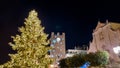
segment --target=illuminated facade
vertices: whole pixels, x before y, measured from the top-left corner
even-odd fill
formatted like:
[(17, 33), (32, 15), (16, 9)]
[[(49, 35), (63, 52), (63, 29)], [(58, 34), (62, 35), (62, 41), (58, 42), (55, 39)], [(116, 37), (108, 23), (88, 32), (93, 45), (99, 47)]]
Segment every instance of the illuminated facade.
[[(93, 52), (95, 52), (99, 50), (102, 51), (103, 50), (108, 51), (108, 52), (110, 55), (110, 59), (111, 61), (120, 62), (120, 57), (119, 59), (118, 51), (120, 54), (120, 50), (119, 52), (120, 49), (119, 49), (118, 49), (120, 45), (120, 24), (118, 23), (110, 22), (106, 21), (106, 23), (104, 23), (98, 22), (97, 26), (93, 32), (93, 39), (91, 43), (90, 41), (90, 46), (88, 52), (88, 53)], [(117, 48), (117, 53), (116, 50), (116, 46)]]
[(59, 60), (63, 58), (65, 58), (66, 53), (65, 49), (66, 51), (65, 46), (65, 33), (61, 33), (63, 34), (61, 36), (60, 33), (54, 34), (54, 32), (52, 32), (51, 35), (50, 42), (50, 46), (53, 48), (50, 52), (50, 57), (55, 59), (57, 61), (54, 62), (55, 64), (58, 63)]

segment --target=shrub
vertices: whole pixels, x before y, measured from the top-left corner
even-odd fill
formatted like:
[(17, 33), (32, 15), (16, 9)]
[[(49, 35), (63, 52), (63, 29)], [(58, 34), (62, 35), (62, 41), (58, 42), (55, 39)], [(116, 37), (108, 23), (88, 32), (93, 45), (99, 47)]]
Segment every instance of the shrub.
[(78, 67), (82, 66), (85, 62), (90, 62), (90, 66), (103, 66), (107, 64), (108, 64), (109, 59), (109, 55), (107, 51), (99, 51), (95, 53), (83, 54), (79, 54), (75, 55), (72, 57), (70, 57), (60, 60), (60, 64), (59, 64), (61, 68), (65, 68)]

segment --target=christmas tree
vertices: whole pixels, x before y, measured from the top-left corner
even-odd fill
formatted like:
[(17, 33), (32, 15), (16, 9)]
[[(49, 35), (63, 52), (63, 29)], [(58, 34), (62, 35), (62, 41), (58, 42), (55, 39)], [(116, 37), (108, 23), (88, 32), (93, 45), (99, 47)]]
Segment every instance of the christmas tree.
[(5, 68), (47, 68), (50, 63), (52, 63), (52, 59), (50, 58), (49, 58), (48, 54), (48, 50), (52, 49), (48, 46), (49, 42), (47, 39), (47, 35), (48, 36), (45, 32), (44, 34), (44, 27), (41, 26), (41, 22), (37, 16), (38, 16), (37, 12), (34, 10), (33, 10), (29, 12), (29, 15), (27, 19), (26, 17), (24, 24), (26, 26), (23, 26), (19, 28), (19, 32), (21, 33), (20, 35), (12, 36), (13, 40), (14, 41), (9, 43), (13, 50), (17, 51), (17, 53), (15, 54), (9, 54), (11, 58), (11, 60), (4, 64), (0, 66), (0, 68), (2, 67)]

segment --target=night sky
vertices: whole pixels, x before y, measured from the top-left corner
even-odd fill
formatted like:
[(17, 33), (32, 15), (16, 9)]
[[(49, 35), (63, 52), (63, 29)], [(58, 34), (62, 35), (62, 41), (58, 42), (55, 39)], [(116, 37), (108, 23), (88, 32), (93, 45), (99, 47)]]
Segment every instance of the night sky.
[(94, 1), (88, 0), (90, 1), (84, 0), (85, 1), (79, 0), (40, 0), (0, 0), (0, 63), (3, 63), (9, 60), (8, 55), (8, 53), (12, 53), (14, 52), (8, 44), (8, 43), (12, 41), (11, 36), (16, 36), (14, 35), (18, 34), (18, 27), (23, 26), (24, 24), (24, 19), (28, 16), (28, 12), (33, 9), (35, 9), (39, 14), (39, 18), (40, 18), (42, 22), (42, 26), (46, 27), (45, 28), (45, 32), (48, 34), (50, 34), (52, 32), (56, 32), (54, 33), (61, 32), (61, 33), (64, 32), (66, 33), (66, 49), (73, 48), (74, 48), (74, 46), (88, 45), (90, 43), (88, 42), (92, 40), (92, 34), (93, 28), (94, 30), (96, 26), (98, 21), (105, 22), (107, 18), (109, 21), (120, 22), (120, 6), (119, 2), (105, 1)]

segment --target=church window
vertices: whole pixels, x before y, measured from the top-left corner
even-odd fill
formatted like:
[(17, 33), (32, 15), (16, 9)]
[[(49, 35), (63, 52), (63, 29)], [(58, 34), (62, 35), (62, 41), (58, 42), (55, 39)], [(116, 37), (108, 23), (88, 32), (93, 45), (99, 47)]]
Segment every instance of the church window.
[(102, 40), (104, 39), (103, 33), (101, 31), (99, 35), (101, 41)]

